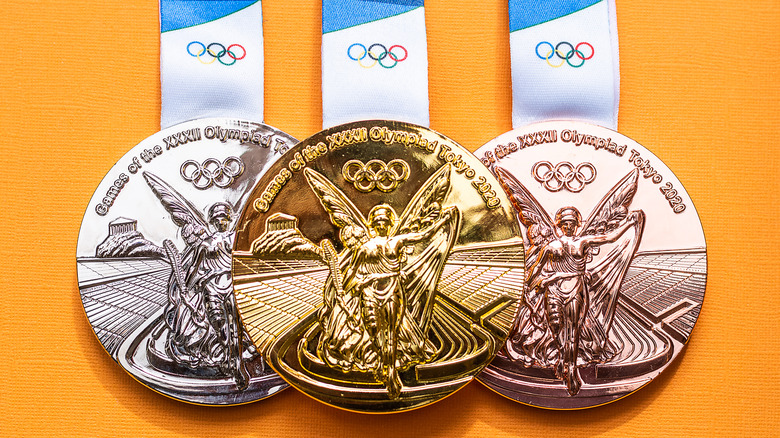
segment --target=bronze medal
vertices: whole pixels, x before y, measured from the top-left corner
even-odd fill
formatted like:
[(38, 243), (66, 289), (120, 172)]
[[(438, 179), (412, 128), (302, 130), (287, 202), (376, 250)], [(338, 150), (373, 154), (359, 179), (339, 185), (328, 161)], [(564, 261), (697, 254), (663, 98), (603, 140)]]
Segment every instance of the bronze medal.
[(707, 258), (703, 231), (693, 203), (675, 175), (651, 152), (630, 139), (609, 129), (583, 123), (559, 121), (534, 124), (499, 136), (475, 152), (492, 169), (512, 201), (523, 227), (527, 272), (520, 310), (509, 337), (490, 366), (479, 376), (479, 380), (500, 394), (526, 404), (555, 409), (576, 409), (600, 405), (623, 397), (644, 386), (668, 366), (686, 344), (701, 309), (705, 291)]

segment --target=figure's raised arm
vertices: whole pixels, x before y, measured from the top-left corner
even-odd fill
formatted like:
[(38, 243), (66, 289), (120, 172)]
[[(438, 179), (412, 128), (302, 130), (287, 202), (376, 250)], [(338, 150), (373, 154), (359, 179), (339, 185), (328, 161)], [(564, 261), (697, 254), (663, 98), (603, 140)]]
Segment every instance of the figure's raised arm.
[(459, 214), (456, 206), (452, 206), (447, 208), (443, 209), (438, 219), (429, 226), (420, 231), (402, 234), (391, 238), (389, 242), (395, 250), (404, 246), (413, 244), (430, 239), (441, 228)]
[(590, 246), (596, 246), (614, 242), (622, 236), (627, 231), (634, 226), (639, 223), (640, 219), (638, 218), (644, 214), (640, 211), (635, 211), (630, 213), (626, 219), (617, 227), (608, 233), (585, 236), (582, 239), (583, 244)]

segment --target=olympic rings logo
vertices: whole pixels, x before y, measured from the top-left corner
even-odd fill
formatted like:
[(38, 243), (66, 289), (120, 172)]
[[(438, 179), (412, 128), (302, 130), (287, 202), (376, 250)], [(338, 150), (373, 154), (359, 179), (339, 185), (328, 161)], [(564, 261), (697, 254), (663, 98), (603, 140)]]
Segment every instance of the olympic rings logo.
[(535, 179), (543, 185), (548, 190), (552, 192), (557, 192), (565, 188), (569, 191), (575, 193), (582, 191), (586, 185), (594, 181), (596, 177), (596, 168), (590, 163), (586, 162), (575, 166), (568, 162), (562, 162), (554, 166), (549, 162), (546, 161), (536, 162), (532, 169), (532, 173)]
[[(595, 53), (594, 47), (589, 42), (581, 42), (575, 46), (568, 42), (561, 42), (554, 46), (550, 43), (546, 41), (542, 41), (536, 45), (535, 52), (538, 58), (546, 61), (548, 65), (554, 68), (558, 68), (566, 63), (570, 66), (576, 68), (582, 67), (586, 60), (592, 59)], [(538, 50), (545, 44), (550, 49), (543, 54)], [(554, 56), (561, 61), (554, 65), (551, 60)], [(561, 46), (567, 46), (568, 50), (564, 52), (561, 50)], [(588, 49), (580, 49), (586, 45)], [(589, 50), (589, 56), (584, 54)]]
[(199, 163), (193, 160), (188, 160), (183, 163), (180, 168), (180, 173), (183, 179), (193, 184), (197, 189), (204, 190), (214, 185), (221, 188), (225, 188), (229, 186), (234, 182), (235, 178), (241, 175), (245, 169), (244, 164), (239, 158), (231, 156), (221, 162), (217, 159), (213, 158), (206, 159), (203, 163)]
[[(393, 45), (388, 49), (385, 45), (378, 43), (374, 43), (367, 48), (364, 44), (354, 43), (347, 50), (347, 54), (350, 59), (357, 62), (362, 68), (372, 68), (378, 64), (387, 69), (394, 68), (397, 64), (406, 60), (408, 56), (408, 52), (406, 48), (400, 45)], [(364, 62), (364, 58), (369, 58), (371, 62)], [(381, 52), (375, 50), (375, 48), (381, 48)], [(360, 51), (362, 48), (362, 54)]]
[[(189, 55), (196, 58), (203, 64), (212, 64), (217, 61), (224, 65), (229, 66), (234, 64), (239, 60), (244, 59), (247, 53), (245, 48), (239, 44), (233, 44), (227, 47), (219, 43), (211, 43), (207, 46), (198, 41), (192, 41), (187, 46), (186, 50)], [(193, 45), (197, 51), (193, 54)], [(226, 56), (229, 61), (222, 61)], [(213, 49), (218, 47), (218, 50)]]
[(395, 159), (387, 163), (377, 159), (373, 159), (364, 164), (364, 163), (358, 160), (350, 160), (342, 167), (342, 174), (346, 181), (352, 183), (357, 190), (368, 193), (372, 191), (376, 188), (384, 192), (390, 192), (396, 189), (399, 184), (407, 180), (410, 174), (410, 166), (404, 161), (399, 159)]

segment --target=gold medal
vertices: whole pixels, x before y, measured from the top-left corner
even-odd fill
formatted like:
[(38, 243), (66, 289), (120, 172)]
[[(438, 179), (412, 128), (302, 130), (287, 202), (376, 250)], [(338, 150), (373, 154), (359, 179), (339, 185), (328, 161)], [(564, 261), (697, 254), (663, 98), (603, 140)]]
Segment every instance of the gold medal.
[(252, 340), (276, 371), (293, 386), (316, 399), (339, 408), (367, 412), (392, 412), (415, 408), (439, 400), (469, 382), (489, 362), (508, 336), (519, 304), (525, 264), (523, 246), (513, 208), (495, 178), (471, 153), (451, 140), (426, 128), (401, 122), (367, 121), (342, 125), (320, 132), (292, 148), (258, 183), (238, 224), (233, 256), (233, 273), (238, 307)]

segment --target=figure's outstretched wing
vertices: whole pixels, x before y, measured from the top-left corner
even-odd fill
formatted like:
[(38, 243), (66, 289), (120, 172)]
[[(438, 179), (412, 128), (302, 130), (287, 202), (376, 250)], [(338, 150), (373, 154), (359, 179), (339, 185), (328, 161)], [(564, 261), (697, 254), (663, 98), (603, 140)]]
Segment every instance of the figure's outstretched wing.
[[(331, 242), (326, 239), (321, 242), (318, 251), (330, 272), (325, 283), (322, 307), (318, 310), (318, 317), (323, 333), (318, 349), (319, 356), (332, 367), (348, 371), (354, 369), (365, 371), (372, 369), (367, 365), (376, 363), (376, 356), (371, 347), (372, 343), (367, 331), (362, 328), (361, 313), (361, 296), (351, 293), (352, 289), (343, 284), (354, 278), (354, 265), (351, 260), (353, 252), (369, 239), (369, 232), (365, 218), (345, 194), (319, 173), (309, 168), (304, 168), (304, 174), (308, 183), (329, 215), (332, 224), (340, 228), (339, 237), (345, 248), (340, 254), (336, 254)], [(366, 354), (375, 356), (371, 360)]]
[(323, 207), (328, 213), (332, 223), (340, 228), (339, 237), (343, 244), (348, 248), (353, 249), (368, 239), (369, 233), (365, 218), (345, 194), (336, 187), (321, 174), (309, 168), (305, 168), (304, 173), (308, 183), (319, 199)]
[(578, 235), (583, 236), (588, 235), (603, 234), (611, 231), (618, 227), (628, 214), (628, 208), (632, 201), (637, 190), (638, 184), (639, 170), (635, 169), (624, 177), (604, 196), (599, 204), (593, 211), (590, 216), (585, 222)]
[(150, 188), (160, 201), (165, 209), (170, 213), (172, 221), (181, 229), (182, 237), (189, 246), (204, 239), (207, 235), (208, 227), (204, 219), (195, 207), (173, 188), (154, 174), (144, 171), (143, 175)]
[[(523, 292), (523, 304), (507, 341), (505, 351), (508, 356), (520, 361), (526, 366), (549, 363), (555, 360), (549, 353), (558, 354), (557, 348), (551, 347), (555, 342), (547, 320), (545, 306), (545, 290), (537, 287), (524, 287)], [(537, 264), (542, 248), (549, 244), (555, 237), (555, 230), (552, 219), (528, 189), (508, 171), (496, 165), (494, 172), (516, 211), (521, 222), (524, 226), (528, 244), (525, 249), (526, 255), (526, 286), (536, 283), (541, 273), (539, 269), (533, 269)]]
[(434, 173), (418, 191), (409, 203), (390, 232), (390, 236), (416, 231), (422, 228), (440, 213), (441, 205), (446, 197), (450, 189), (450, 183), (451, 165), (447, 164)]
[[(434, 173), (419, 190), (407, 206), (391, 233), (392, 236), (426, 231), (433, 227), (438, 227), (428, 239), (404, 250), (402, 276), (403, 287), (406, 293), (408, 314), (415, 322), (421, 336), (425, 334), (429, 326), (436, 289), (448, 256), (460, 232), (461, 215), (456, 207), (442, 208), (442, 204), (450, 190), (451, 165), (447, 164)], [(441, 216), (447, 211), (446, 220)]]
[(500, 184), (509, 197), (510, 201), (517, 212), (521, 221), (526, 228), (526, 234), (531, 246), (527, 250), (526, 265), (531, 266), (539, 249), (551, 241), (554, 236), (554, 226), (552, 220), (544, 209), (527, 188), (508, 171), (496, 165), (495, 173)]
[[(580, 236), (603, 235), (616, 231), (617, 227), (626, 226), (620, 237), (612, 243), (603, 246), (601, 250), (606, 252), (593, 264), (587, 266), (588, 290), (590, 306), (581, 333), (581, 354), (586, 361), (599, 360), (606, 360), (614, 354), (613, 348), (609, 342), (609, 333), (617, 304), (617, 300), (621, 285), (633, 258), (641, 242), (645, 219), (645, 214), (640, 210), (628, 211), (638, 186), (639, 170), (634, 170), (621, 179), (604, 197), (585, 223), (579, 234)], [(594, 256), (599, 248), (592, 248), (590, 252)]]

